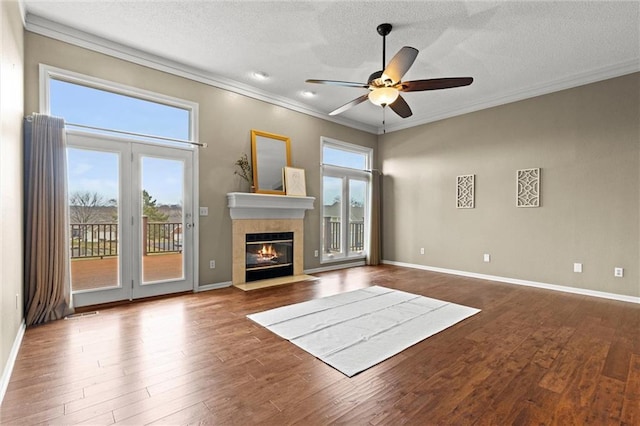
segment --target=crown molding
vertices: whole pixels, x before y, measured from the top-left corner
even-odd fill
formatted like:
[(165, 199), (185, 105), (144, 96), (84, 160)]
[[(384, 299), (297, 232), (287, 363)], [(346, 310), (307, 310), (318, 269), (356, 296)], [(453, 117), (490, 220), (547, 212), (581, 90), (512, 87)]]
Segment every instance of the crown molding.
[[(636, 59), (609, 66), (587, 71), (533, 86), (523, 90), (513, 91), (504, 95), (488, 98), (484, 101), (465, 105), (461, 107), (413, 120), (410, 124), (400, 123), (386, 127), (386, 133), (405, 129), (481, 110), (515, 102), (580, 86), (625, 75), (640, 71), (640, 61)], [(378, 135), (383, 134), (383, 128), (378, 128)]]
[(26, 9), (24, 4), (24, 0), (18, 0), (18, 7), (21, 18), (22, 24), (25, 29), (26, 27)]
[(28, 31), (57, 40), (133, 63), (212, 86), (221, 89), (311, 116), (377, 135), (377, 127), (338, 117), (333, 117), (299, 102), (287, 98), (274, 95), (245, 84), (218, 76), (212, 73), (136, 49), (84, 32), (26, 12), (24, 28)]

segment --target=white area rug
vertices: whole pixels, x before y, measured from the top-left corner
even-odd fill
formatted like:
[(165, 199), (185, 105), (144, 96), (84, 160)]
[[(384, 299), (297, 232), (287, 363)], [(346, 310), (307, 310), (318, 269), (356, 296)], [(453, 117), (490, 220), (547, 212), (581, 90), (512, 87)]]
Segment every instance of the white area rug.
[(378, 286), (374, 286), (248, 315), (247, 317), (278, 335), (288, 340), (350, 377), (455, 324), (479, 312), (477, 309)]

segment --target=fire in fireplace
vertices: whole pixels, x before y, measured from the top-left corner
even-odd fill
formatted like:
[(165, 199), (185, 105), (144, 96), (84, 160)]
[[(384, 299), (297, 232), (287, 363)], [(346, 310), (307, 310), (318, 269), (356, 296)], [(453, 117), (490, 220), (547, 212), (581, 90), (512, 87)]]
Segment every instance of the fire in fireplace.
[(246, 273), (245, 281), (248, 282), (271, 278), (293, 275), (293, 232), (285, 232), (283, 233), (258, 233), (246, 235), (246, 263), (245, 267)]

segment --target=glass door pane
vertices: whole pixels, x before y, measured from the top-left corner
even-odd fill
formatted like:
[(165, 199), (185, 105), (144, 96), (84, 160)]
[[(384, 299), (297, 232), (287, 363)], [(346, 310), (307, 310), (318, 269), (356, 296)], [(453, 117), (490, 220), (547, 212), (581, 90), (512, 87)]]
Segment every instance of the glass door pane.
[(180, 279), (184, 278), (183, 232), (185, 223), (183, 206), (184, 194), (184, 182), (185, 168), (182, 160), (141, 156), (140, 160), (141, 174), (141, 205), (142, 209), (141, 244), (142, 284), (148, 284)]
[(85, 292), (120, 287), (120, 236), (119, 217), (120, 157), (119, 153), (69, 147), (67, 151), (68, 165), (68, 180), (70, 237), (71, 283), (73, 292)]
[(330, 259), (343, 254), (342, 236), (341, 227), (343, 213), (343, 188), (343, 179), (334, 177), (324, 176), (323, 179), (323, 229), (323, 258)]
[(365, 212), (367, 189), (367, 181), (353, 179), (349, 179), (349, 195), (350, 199), (349, 206), (348, 250), (350, 254), (363, 254), (365, 249)]

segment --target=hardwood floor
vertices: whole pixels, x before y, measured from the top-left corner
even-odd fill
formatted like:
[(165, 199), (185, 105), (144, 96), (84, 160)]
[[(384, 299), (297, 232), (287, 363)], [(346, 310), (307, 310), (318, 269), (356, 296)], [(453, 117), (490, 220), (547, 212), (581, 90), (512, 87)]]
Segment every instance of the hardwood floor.
[[(640, 306), (638, 305), (385, 265), (322, 273), (319, 280), (247, 292), (231, 288), (138, 303), (101, 310), (99, 314), (54, 322), (27, 330), (0, 413), (1, 424), (276, 424), (432, 424), (525, 425), (640, 424)], [(381, 285), (482, 309), (480, 313), (418, 344), (350, 379), (308, 354), (245, 318), (246, 314), (372, 285)]]

